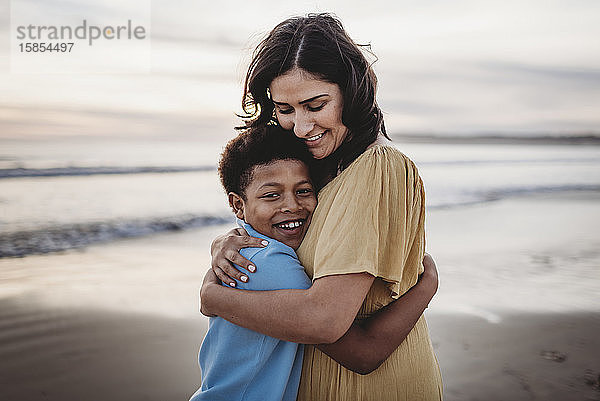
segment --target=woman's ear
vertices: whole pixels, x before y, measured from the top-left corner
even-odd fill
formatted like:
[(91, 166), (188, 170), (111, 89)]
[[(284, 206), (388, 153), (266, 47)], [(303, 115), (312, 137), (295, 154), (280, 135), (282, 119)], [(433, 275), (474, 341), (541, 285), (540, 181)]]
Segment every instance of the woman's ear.
[(243, 198), (239, 195), (231, 191), (228, 195), (229, 204), (237, 218), (242, 219), (240, 220), (245, 220), (244, 211), (244, 202)]

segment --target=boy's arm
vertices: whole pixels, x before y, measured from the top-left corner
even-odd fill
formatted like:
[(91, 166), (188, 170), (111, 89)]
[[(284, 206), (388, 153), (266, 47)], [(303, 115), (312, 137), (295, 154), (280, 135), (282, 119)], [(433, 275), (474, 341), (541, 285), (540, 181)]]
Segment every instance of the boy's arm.
[(416, 285), (412, 288), (399, 299), (389, 304), (364, 321), (360, 322), (355, 321), (347, 332), (336, 342), (332, 344), (320, 344), (316, 347), (346, 368), (360, 374), (368, 374), (376, 369), (391, 355), (404, 340), (419, 319), (437, 290), (438, 282), (437, 272), (434, 261), (430, 256), (426, 255), (423, 262), (425, 269)]

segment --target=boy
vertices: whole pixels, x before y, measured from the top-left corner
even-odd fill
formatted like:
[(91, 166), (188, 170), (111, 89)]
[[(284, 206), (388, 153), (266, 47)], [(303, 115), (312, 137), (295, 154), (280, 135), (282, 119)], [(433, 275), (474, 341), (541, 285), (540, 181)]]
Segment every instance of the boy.
[[(258, 267), (251, 281), (238, 281), (234, 286), (248, 290), (307, 289), (311, 284), (294, 251), (300, 244), (306, 232), (316, 205), (316, 199), (309, 172), (313, 159), (303, 143), (276, 125), (244, 133), (229, 142), (222, 156), (219, 166), (221, 180), (239, 224), (253, 237), (262, 238), (270, 243), (264, 248), (244, 248), (239, 252)], [(190, 400), (255, 400), (268, 401), (296, 399), (301, 371), (303, 346), (280, 340), (234, 325), (220, 318), (211, 318), (208, 331), (200, 351), (199, 360), (202, 371), (202, 386)], [(368, 374), (379, 367), (406, 337), (437, 290), (437, 271), (431, 258), (424, 260), (425, 271), (415, 286), (403, 295), (405, 303), (392, 303), (379, 311), (378, 315), (385, 315), (385, 319), (353, 323), (345, 335), (333, 344), (319, 344), (315, 346), (344, 367), (360, 374)]]
[[(228, 195), (229, 203), (241, 226), (252, 236), (265, 239), (269, 244), (264, 248), (244, 248), (240, 252), (258, 267), (250, 282), (235, 283), (237, 288), (249, 290), (304, 289), (311, 287), (311, 283), (297, 257), (295, 252), (305, 235), (317, 202), (308, 167), (312, 158), (305, 145), (289, 133), (276, 126), (267, 127), (242, 133), (228, 143), (222, 155), (219, 165), (219, 172), (222, 184)], [(202, 385), (189, 401), (210, 400), (296, 400), (302, 365), (303, 345), (276, 339), (233, 324), (219, 317), (210, 318), (209, 327), (200, 350), (199, 361), (202, 373)]]

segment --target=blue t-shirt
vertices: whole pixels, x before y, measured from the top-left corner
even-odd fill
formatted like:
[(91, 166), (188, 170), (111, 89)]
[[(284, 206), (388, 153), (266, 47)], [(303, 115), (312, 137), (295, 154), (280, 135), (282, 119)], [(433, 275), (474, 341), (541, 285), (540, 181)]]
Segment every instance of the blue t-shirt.
[[(209, 327), (198, 355), (202, 381), (201, 388), (191, 397), (190, 401), (210, 400), (237, 401), (296, 401), (302, 367), (303, 345), (277, 339), (233, 324), (219, 317), (209, 318)], [(306, 289), (312, 285), (294, 250), (285, 244), (256, 232), (248, 223), (238, 220), (239, 224), (252, 236), (269, 240), (269, 245), (263, 248), (244, 248), (239, 252), (257, 267), (256, 272), (251, 275), (248, 283), (237, 282), (236, 287), (247, 290)]]

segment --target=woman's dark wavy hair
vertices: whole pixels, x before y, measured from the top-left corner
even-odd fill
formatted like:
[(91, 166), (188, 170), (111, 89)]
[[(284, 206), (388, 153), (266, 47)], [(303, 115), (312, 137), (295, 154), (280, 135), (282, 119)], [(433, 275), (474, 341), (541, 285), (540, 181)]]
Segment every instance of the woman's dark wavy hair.
[(239, 129), (277, 123), (274, 113), (274, 107), (268, 88), (274, 79), (295, 68), (299, 68), (309, 73), (314, 77), (338, 85), (343, 95), (342, 123), (348, 128), (348, 136), (335, 152), (320, 162), (327, 175), (335, 175), (338, 169), (344, 169), (362, 153), (375, 141), (380, 131), (388, 138), (383, 121), (383, 115), (376, 101), (377, 79), (371, 66), (361, 51), (361, 47), (366, 47), (370, 51), (370, 45), (358, 45), (348, 36), (339, 20), (331, 14), (321, 13), (298, 17), (292, 17), (278, 24), (256, 48), (246, 75), (242, 105), (244, 113), (241, 117), (246, 120), (246, 125)]

